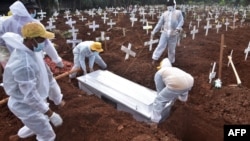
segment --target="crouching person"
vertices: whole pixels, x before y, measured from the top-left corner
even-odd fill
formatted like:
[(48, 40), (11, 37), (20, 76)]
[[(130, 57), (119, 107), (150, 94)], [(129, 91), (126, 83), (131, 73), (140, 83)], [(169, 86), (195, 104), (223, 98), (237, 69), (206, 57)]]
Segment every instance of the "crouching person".
[(18, 132), (17, 135), (10, 136), (10, 141), (16, 141), (20, 138), (26, 138), (35, 134), (38, 141), (54, 141), (56, 137), (55, 133), (50, 123), (51, 122), (55, 127), (61, 125), (63, 121), (60, 115), (56, 113), (51, 110), (47, 101), (47, 98), (49, 98), (55, 102), (61, 103), (62, 97), (62, 93), (53, 93), (53, 95), (50, 94), (50, 82), (49, 73), (44, 61), (42, 51), (41, 51), (44, 47), (45, 40), (54, 38), (54, 34), (45, 30), (44, 26), (39, 23), (35, 22), (31, 22), (26, 24), (22, 27), (22, 35), (24, 39), (22, 39), (20, 35), (13, 33), (9, 32), (5, 33), (2, 37), (6, 43), (11, 45), (14, 49), (10, 56), (5, 68), (3, 76), (3, 83), (4, 89), (7, 95), (9, 95), (8, 106), (10, 110), (15, 116), (21, 120), (24, 125)]
[[(107, 65), (99, 54), (101, 52), (103, 52), (103, 50), (102, 46), (100, 42), (89, 41), (85, 41), (80, 43), (73, 49), (74, 61), (74, 65), (71, 70), (75, 70), (80, 68), (81, 67), (84, 73), (84, 75), (87, 74), (87, 71), (85, 63), (86, 58), (88, 58), (90, 72), (92, 72), (94, 71), (93, 67), (95, 62), (101, 69), (106, 69), (107, 67)], [(71, 78), (75, 78), (77, 74), (77, 72), (73, 73), (72, 73), (68, 76)]]
[(158, 69), (159, 69), (156, 73), (154, 77), (155, 84), (157, 92), (157, 96), (154, 101), (153, 105), (153, 109), (151, 117), (151, 121), (157, 123), (161, 122), (162, 118), (162, 114), (163, 110), (168, 108), (168, 112), (164, 115), (169, 115), (170, 110), (177, 98), (181, 101), (186, 102), (188, 98), (188, 94), (189, 90), (193, 87), (194, 80), (192, 76), (189, 74), (178, 68), (172, 66), (168, 58), (166, 58), (161, 61), (160, 67), (159, 65)]

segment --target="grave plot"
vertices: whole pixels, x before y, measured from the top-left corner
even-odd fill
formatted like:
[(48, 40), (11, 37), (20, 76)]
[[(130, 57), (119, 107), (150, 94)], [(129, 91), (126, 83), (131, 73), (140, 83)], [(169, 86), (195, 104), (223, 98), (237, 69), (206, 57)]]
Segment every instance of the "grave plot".
[[(250, 124), (249, 105), (249, 90), (250, 86), (249, 77), (250, 62), (246, 55), (249, 42), (249, 22), (246, 21), (241, 24), (240, 20), (235, 22), (235, 28), (230, 28), (233, 24), (233, 13), (231, 8), (228, 12), (218, 14), (218, 19), (222, 25), (217, 34), (215, 19), (217, 6), (209, 18), (211, 18), (209, 25), (212, 25), (207, 34), (204, 28), (207, 25), (208, 9), (194, 9), (186, 6), (187, 10), (183, 31), (188, 34), (182, 39), (180, 44), (176, 49), (176, 61), (173, 65), (182, 69), (194, 76), (195, 81), (194, 86), (191, 91), (187, 103), (176, 102), (172, 110), (170, 115), (163, 123), (159, 125), (157, 130), (142, 122), (135, 120), (132, 115), (126, 112), (119, 111), (112, 106), (106, 103), (95, 96), (91, 96), (79, 89), (77, 78), (70, 81), (66, 76), (58, 81), (67, 103), (63, 109), (59, 109), (51, 103), (53, 109), (63, 115), (64, 123), (62, 127), (55, 129), (57, 136), (57, 140), (63, 141), (74, 140), (122, 140), (120, 141), (135, 140), (139, 138), (153, 140), (190, 140), (194, 141), (209, 140), (219, 141), (223, 140), (223, 124)], [(109, 11), (116, 11), (112, 8), (107, 10), (109, 20), (104, 24), (103, 20), (99, 14), (94, 15), (88, 12), (82, 11), (82, 15), (86, 20), (79, 20), (81, 16), (77, 17), (70, 14), (71, 18), (77, 22), (73, 26), (78, 30), (77, 39), (86, 40), (94, 40), (99, 37), (101, 32), (105, 31), (105, 37), (111, 37), (106, 42), (107, 48), (100, 54), (108, 65), (107, 70), (128, 80), (153, 90), (155, 89), (153, 78), (156, 71), (156, 66), (151, 66), (151, 61), (152, 53), (158, 43), (152, 44), (152, 51), (149, 50), (149, 45), (144, 45), (145, 42), (150, 41), (150, 36), (143, 28), (143, 24), (139, 21), (143, 18), (138, 10), (134, 16), (139, 19), (131, 27), (130, 13), (123, 13), (123, 9), (116, 14)], [(61, 57), (69, 62), (73, 62), (72, 45), (66, 43), (67, 39), (71, 39), (71, 36), (67, 38), (64, 36), (72, 28), (64, 23), (69, 19), (64, 18), (65, 14), (60, 12), (54, 25), (56, 26), (56, 39), (52, 41), (58, 45), (58, 51)], [(6, 105), (1, 106), (0, 116), (1, 116), (0, 140), (8, 140), (9, 135), (15, 133), (23, 125), (9, 111)], [(224, 34), (224, 41), (222, 62), (221, 69), (221, 77), (222, 87), (217, 90), (213, 85), (214, 80), (218, 78), (221, 42), (221, 34)], [(241, 81), (241, 87), (238, 87), (236, 78), (231, 63), (228, 67), (228, 57), (233, 49), (232, 61)], [(125, 62), (125, 57), (126, 53), (121, 50), (121, 46), (128, 48), (129, 43), (132, 45), (131, 50), (137, 53), (135, 57), (130, 56)], [(162, 11), (155, 10), (154, 18), (149, 14), (145, 16), (150, 24), (154, 27), (157, 22), (157, 18)], [(88, 27), (94, 21), (100, 26), (94, 31)], [(190, 34), (194, 25), (198, 31), (193, 40), (193, 34)], [(112, 28), (107, 23), (111, 20), (116, 23)], [(41, 21), (46, 25), (49, 17)], [(154, 39), (159, 39), (160, 32), (155, 35)], [(164, 52), (161, 59), (167, 56), (167, 52)], [(199, 27), (196, 19), (200, 15)], [(1, 89), (1, 100), (5, 92)], [(27, 140), (35, 140), (35, 136)], [(98, 65), (93, 68), (98, 71)], [(122, 88), (130, 89), (127, 85)], [(214, 61), (217, 65), (213, 68)], [(77, 76), (82, 76), (81, 71)], [(149, 9), (143, 12), (149, 13)], [(193, 14), (194, 10), (198, 14)], [(228, 26), (226, 23), (228, 17)], [(190, 27), (188, 23), (192, 23)]]

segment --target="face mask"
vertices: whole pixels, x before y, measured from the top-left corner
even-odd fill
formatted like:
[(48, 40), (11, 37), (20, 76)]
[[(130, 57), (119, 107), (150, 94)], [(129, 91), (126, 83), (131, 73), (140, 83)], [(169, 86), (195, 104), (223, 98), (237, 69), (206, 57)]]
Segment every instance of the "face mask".
[(30, 14), (32, 18), (35, 18), (36, 16), (36, 10), (33, 11), (35, 12)]
[(34, 52), (40, 52), (42, 49), (43, 51), (43, 49), (45, 46), (45, 42), (41, 42), (43, 43), (37, 43), (37, 47), (34, 47)]
[(168, 11), (173, 11), (174, 7), (172, 6), (167, 6)]

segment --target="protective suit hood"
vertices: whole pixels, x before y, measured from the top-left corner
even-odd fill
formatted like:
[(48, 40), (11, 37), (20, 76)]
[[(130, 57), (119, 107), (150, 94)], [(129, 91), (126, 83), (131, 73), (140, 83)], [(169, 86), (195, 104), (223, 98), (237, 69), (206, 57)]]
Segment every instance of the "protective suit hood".
[(23, 38), (18, 34), (11, 32), (6, 32), (5, 34), (1, 36), (2, 38), (8, 46), (13, 47), (11, 48), (27, 51), (32, 51), (26, 47), (23, 43)]
[(160, 66), (157, 67), (158, 70), (166, 67), (172, 67), (172, 65), (169, 60), (170, 59), (166, 58), (164, 59), (160, 62)]
[(23, 17), (28, 17), (32, 18), (29, 13), (25, 7), (22, 2), (18, 1), (15, 2), (9, 7), (13, 15), (15, 15)]

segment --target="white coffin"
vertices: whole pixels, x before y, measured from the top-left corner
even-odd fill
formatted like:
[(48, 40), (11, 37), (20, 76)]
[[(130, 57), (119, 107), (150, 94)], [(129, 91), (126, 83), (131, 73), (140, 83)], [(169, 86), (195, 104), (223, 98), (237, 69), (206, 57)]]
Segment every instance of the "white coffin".
[(100, 98), (109, 102), (110, 103), (114, 104), (117, 109), (120, 110), (128, 112), (132, 114), (133, 114), (134, 118), (140, 121), (146, 121), (150, 120), (150, 116), (152, 111), (152, 105), (157, 93), (156, 92), (156, 91), (150, 89), (131, 81), (124, 78), (106, 70), (98, 70), (83, 76), (77, 77), (79, 86), (80, 90), (81, 89), (89, 94), (94, 94), (98, 96)]

